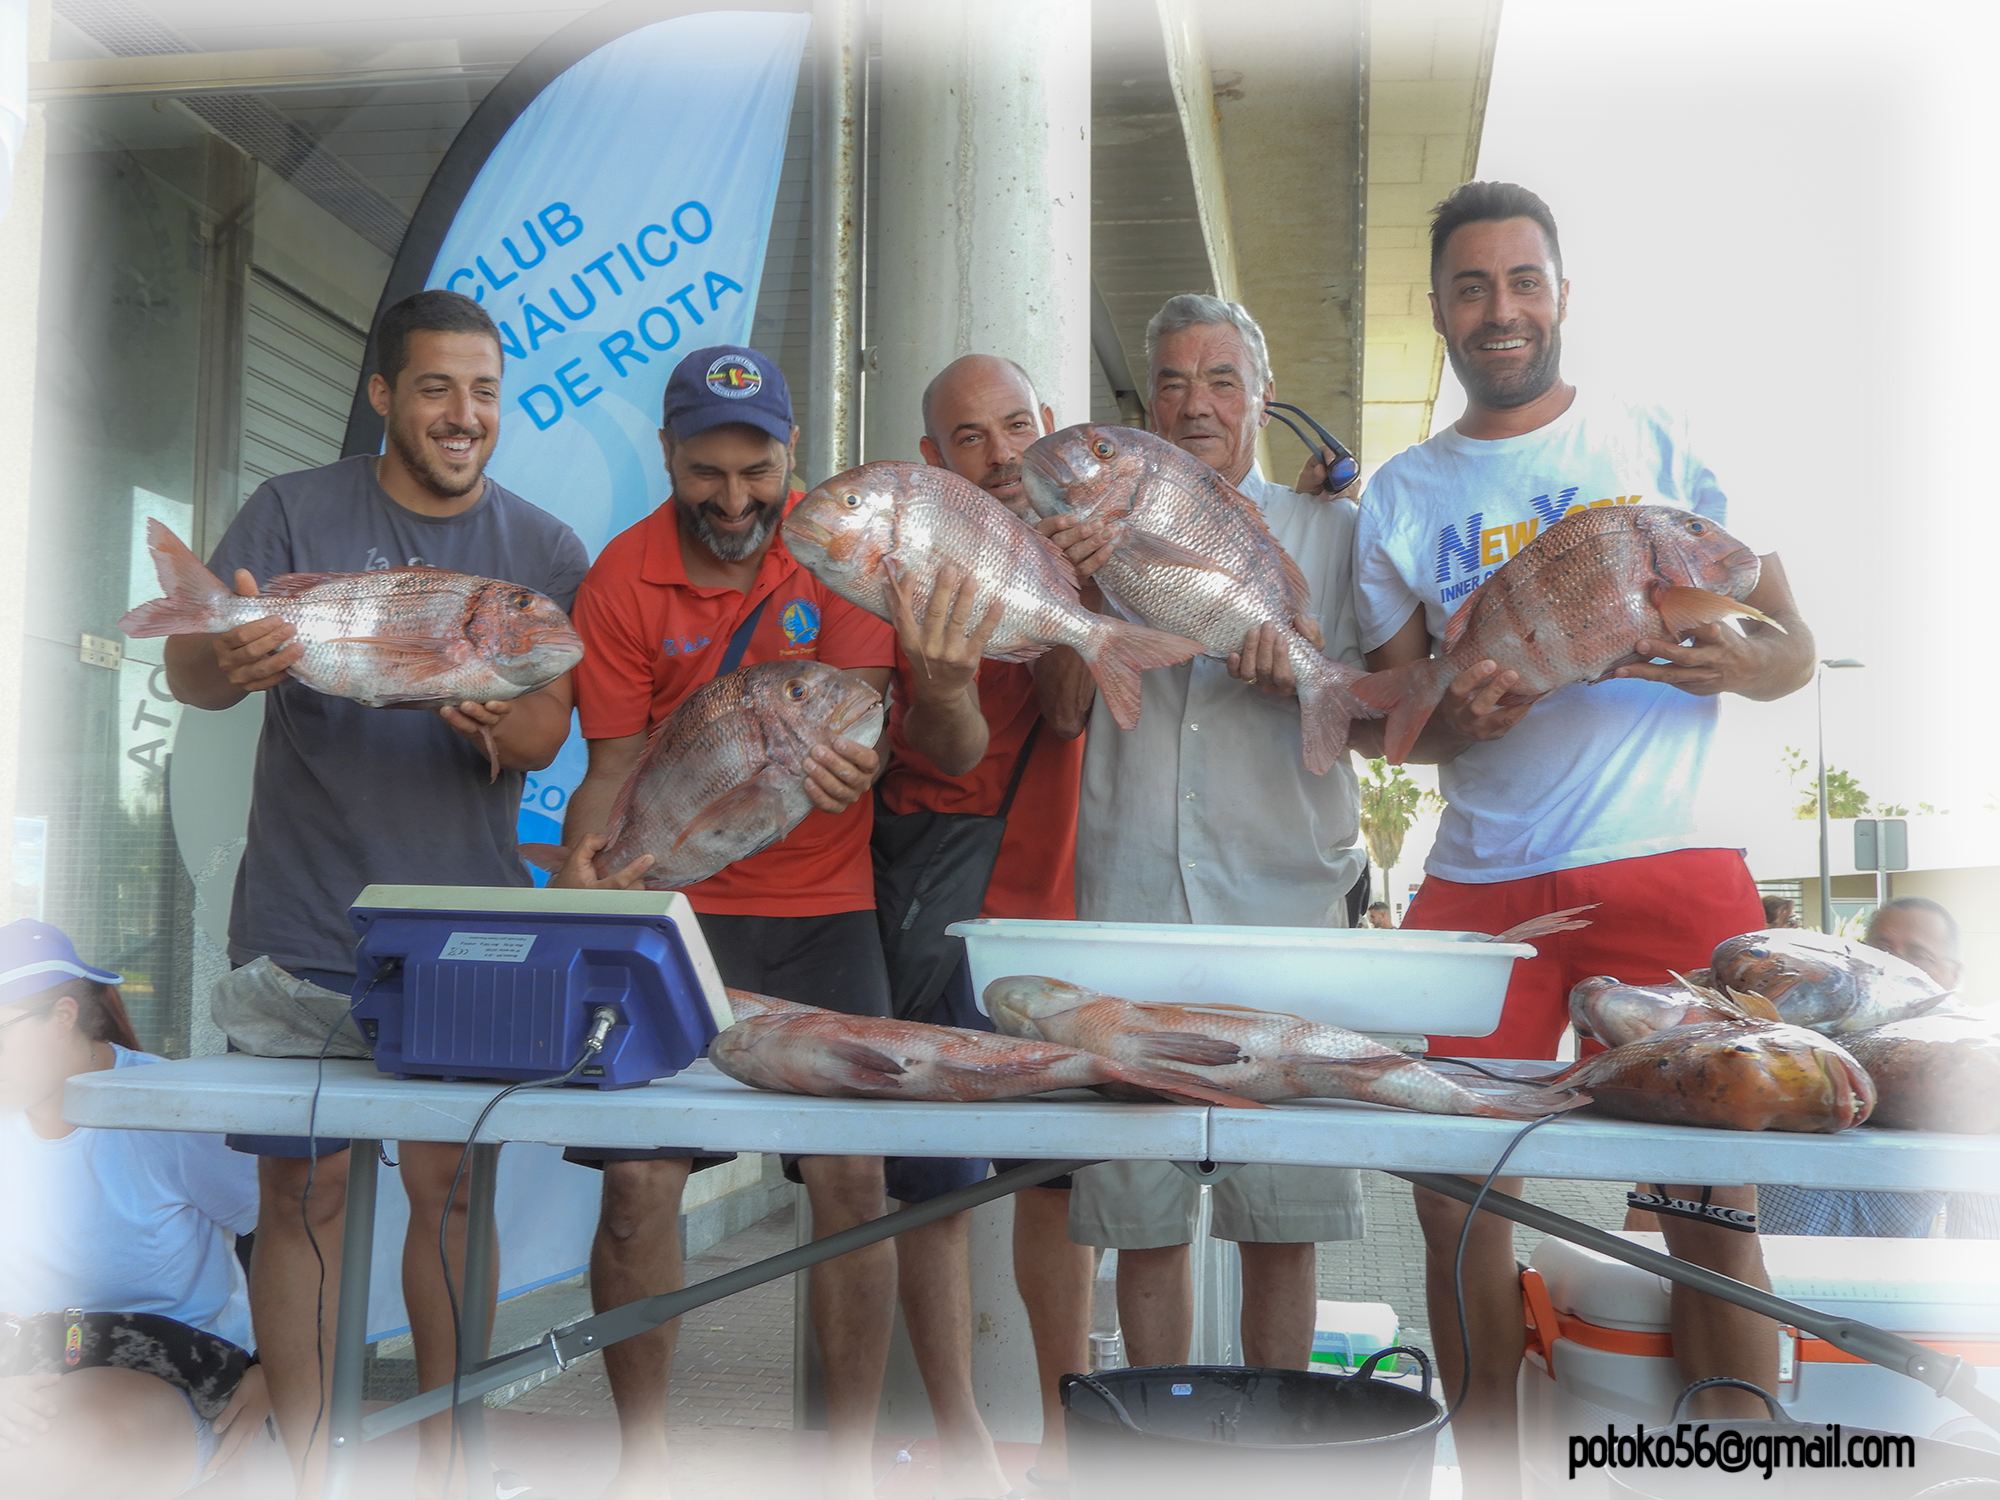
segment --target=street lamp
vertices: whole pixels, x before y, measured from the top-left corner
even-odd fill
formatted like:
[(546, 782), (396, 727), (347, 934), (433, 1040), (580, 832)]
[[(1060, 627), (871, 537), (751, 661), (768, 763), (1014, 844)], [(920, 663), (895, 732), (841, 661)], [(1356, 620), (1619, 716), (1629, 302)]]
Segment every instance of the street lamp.
[(1832, 935), (1834, 929), (1830, 888), (1830, 858), (1827, 768), (1824, 743), (1823, 688), (1824, 670), (1862, 668), (1866, 663), (1850, 658), (1820, 660), (1817, 664), (1815, 678), (1818, 751), (1819, 894), (1822, 932)]

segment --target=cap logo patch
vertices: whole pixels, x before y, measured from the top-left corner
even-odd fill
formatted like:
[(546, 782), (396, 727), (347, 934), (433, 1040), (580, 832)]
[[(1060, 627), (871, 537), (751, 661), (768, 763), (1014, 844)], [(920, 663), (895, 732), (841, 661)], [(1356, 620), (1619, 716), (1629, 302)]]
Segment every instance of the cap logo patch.
[(716, 359), (708, 368), (705, 378), (708, 389), (716, 395), (731, 399), (745, 399), (755, 396), (763, 386), (763, 375), (755, 364), (741, 355), (727, 354)]

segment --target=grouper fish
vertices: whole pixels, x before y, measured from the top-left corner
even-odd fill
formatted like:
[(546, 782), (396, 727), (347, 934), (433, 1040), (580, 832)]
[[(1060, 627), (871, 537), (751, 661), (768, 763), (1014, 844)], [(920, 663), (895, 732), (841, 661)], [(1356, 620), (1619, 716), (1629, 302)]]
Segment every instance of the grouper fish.
[(1254, 1099), (1327, 1098), (1348, 1099), (1429, 1113), (1525, 1119), (1561, 1112), (1590, 1102), (1580, 1091), (1503, 1086), (1504, 1092), (1473, 1090), (1359, 1033), (1278, 1013), (1231, 1008), (1137, 1003), (1040, 975), (997, 978), (983, 992), (987, 1011), (1004, 1033), (1062, 1043), (1138, 1066), (1189, 1068), (1213, 1085)]

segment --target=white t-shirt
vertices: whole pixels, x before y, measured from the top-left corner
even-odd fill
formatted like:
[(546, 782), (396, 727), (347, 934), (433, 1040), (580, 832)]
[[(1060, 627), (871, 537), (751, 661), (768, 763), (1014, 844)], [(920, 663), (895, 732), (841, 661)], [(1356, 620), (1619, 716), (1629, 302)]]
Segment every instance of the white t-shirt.
[[(1727, 502), (1712, 473), (1690, 450), (1683, 423), (1665, 413), (1578, 394), (1567, 413), (1531, 433), (1501, 440), (1473, 440), (1447, 428), (1386, 462), (1364, 495), (1357, 534), (1356, 589), (1363, 648), (1372, 651), (1389, 639), (1421, 602), (1434, 646), (1459, 603), (1535, 535), (1577, 507), (1644, 503), (1687, 508), (1727, 526)], [(1714, 846), (1695, 834), (1692, 808), (1717, 714), (1717, 700), (1640, 680), (1561, 688), (1534, 706), (1505, 737), (1472, 745), (1438, 772), (1448, 804), (1426, 870), (1454, 882), (1489, 883), (1687, 848)]]
[[(245, 1279), (234, 1249), (234, 1237), (257, 1227), (258, 1195), (255, 1158), (228, 1150), (221, 1135), (80, 1127), (53, 1141), (37, 1137), (23, 1112), (0, 1116), (0, 1299), (0, 1313), (26, 1315), (74, 1306), (88, 1310), (162, 1314), (250, 1349), (254, 1345)], [(116, 1047), (116, 1067), (140, 1066), (162, 1059)]]

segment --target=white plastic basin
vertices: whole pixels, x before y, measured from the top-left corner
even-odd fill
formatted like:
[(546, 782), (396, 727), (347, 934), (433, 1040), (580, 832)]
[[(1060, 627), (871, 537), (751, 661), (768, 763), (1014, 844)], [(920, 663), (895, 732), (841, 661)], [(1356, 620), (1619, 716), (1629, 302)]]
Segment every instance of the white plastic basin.
[(1224, 1003), (1280, 1011), (1373, 1034), (1480, 1037), (1497, 1031), (1512, 963), (1537, 951), (1527, 943), (1495, 944), (1479, 933), (979, 919), (951, 925), (948, 931), (965, 939), (976, 995), (996, 978), (1025, 974), (1044, 975), (1136, 1001), (1160, 1003)]

